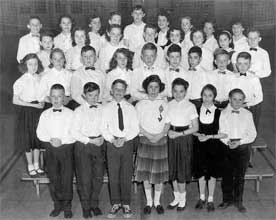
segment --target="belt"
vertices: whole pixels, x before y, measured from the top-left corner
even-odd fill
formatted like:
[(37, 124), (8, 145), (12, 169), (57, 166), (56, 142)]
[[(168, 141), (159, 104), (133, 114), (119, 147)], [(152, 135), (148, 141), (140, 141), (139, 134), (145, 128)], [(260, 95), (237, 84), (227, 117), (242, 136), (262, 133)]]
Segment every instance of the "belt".
[(171, 130), (178, 132), (182, 132), (190, 128), (188, 127), (190, 126), (175, 126), (171, 125), (170, 127), (170, 131)]

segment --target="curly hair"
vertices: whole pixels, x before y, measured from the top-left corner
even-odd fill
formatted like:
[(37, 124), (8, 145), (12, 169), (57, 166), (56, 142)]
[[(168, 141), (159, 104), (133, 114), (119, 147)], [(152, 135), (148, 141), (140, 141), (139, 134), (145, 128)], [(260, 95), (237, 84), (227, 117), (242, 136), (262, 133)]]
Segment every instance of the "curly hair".
[(165, 84), (163, 83), (158, 75), (151, 75), (149, 76), (143, 81), (142, 86), (143, 88), (146, 92), (148, 95), (148, 87), (150, 83), (155, 82), (159, 84), (159, 93), (163, 92), (165, 88)]
[(118, 64), (117, 62), (117, 58), (118, 54), (122, 54), (127, 58), (127, 62), (126, 69), (129, 70), (133, 70), (132, 66), (133, 60), (133, 52), (132, 52), (129, 50), (125, 48), (118, 48), (114, 53), (109, 65), (109, 69), (106, 71), (107, 73), (111, 71), (116, 68)]
[(83, 31), (85, 35), (85, 45), (89, 45), (90, 44), (90, 40), (87, 32), (85, 28), (80, 27), (76, 27), (76, 29), (75, 27), (71, 34), (72, 44), (74, 46), (76, 46), (75, 37), (74, 38), (76, 31)]
[(25, 73), (28, 71), (27, 65), (27, 61), (31, 59), (37, 59), (38, 64), (38, 68), (36, 73), (38, 74), (44, 71), (43, 65), (42, 64), (40, 60), (37, 55), (37, 54), (34, 53), (30, 53), (26, 55), (20, 62), (18, 68), (20, 72), (20, 73), (24, 74)]

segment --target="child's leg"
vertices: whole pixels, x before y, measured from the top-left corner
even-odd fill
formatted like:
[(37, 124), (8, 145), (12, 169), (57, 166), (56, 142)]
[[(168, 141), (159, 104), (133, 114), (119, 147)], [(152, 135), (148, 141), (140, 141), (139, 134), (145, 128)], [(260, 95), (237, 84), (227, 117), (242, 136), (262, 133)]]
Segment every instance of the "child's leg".
[(208, 202), (213, 202), (214, 191), (215, 189), (216, 182), (216, 178), (211, 177), (208, 181)]
[(28, 152), (26, 150), (25, 154), (27, 162), (28, 171), (30, 175), (35, 175), (36, 173), (33, 163), (33, 155), (32, 151)]
[(42, 174), (40, 173), (44, 173), (44, 172), (43, 170), (39, 168), (39, 164), (40, 150), (38, 149), (34, 149), (33, 151), (34, 163), (34, 167), (37, 173)]
[(206, 183), (204, 175), (203, 177), (200, 177), (199, 180), (199, 187), (200, 199), (203, 201), (205, 201), (205, 189)]
[(174, 200), (171, 202), (169, 206), (171, 206), (171, 208), (176, 207), (174, 206), (178, 205), (179, 201), (179, 189), (177, 181), (173, 181), (172, 183), (173, 187)]
[(163, 184), (161, 183), (157, 184), (154, 184), (154, 205), (156, 208), (159, 204), (160, 206), (160, 198), (162, 190), (162, 188)]
[(147, 202), (147, 206), (148, 206), (152, 207), (153, 203), (152, 194), (152, 187), (150, 183), (149, 184), (149, 180), (148, 182), (147, 180), (143, 182), (145, 193)]
[(180, 208), (184, 208), (186, 204), (186, 183), (178, 183), (179, 193), (180, 191), (179, 198), (179, 203), (178, 207)]

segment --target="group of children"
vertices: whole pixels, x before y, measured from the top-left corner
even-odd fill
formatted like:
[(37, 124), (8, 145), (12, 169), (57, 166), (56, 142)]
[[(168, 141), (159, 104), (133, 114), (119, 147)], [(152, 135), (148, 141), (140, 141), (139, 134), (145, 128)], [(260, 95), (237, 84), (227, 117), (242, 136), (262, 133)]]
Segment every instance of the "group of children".
[[(186, 206), (186, 185), (193, 177), (198, 179), (199, 187), (199, 200), (194, 208), (203, 209), (206, 205), (208, 211), (215, 211), (214, 196), (216, 178), (222, 177), (223, 202), (218, 206), (222, 209), (234, 204), (241, 213), (246, 211), (242, 199), (245, 173), (249, 163), (250, 153), (250, 145), (256, 138), (263, 96), (260, 78), (269, 76), (271, 72), (268, 53), (258, 45), (261, 40), (260, 31), (251, 29), (247, 37), (243, 35), (244, 28), (241, 22), (234, 23), (232, 27), (233, 36), (228, 30), (221, 31), (216, 39), (214, 35), (216, 25), (211, 21), (206, 21), (201, 29), (193, 28), (191, 17), (182, 17), (180, 27), (172, 27), (169, 15), (163, 9), (158, 15), (158, 26), (143, 23), (145, 12), (142, 6), (138, 5), (132, 10), (133, 23), (122, 29), (120, 12), (112, 12), (108, 21), (108, 28), (101, 37), (101, 17), (91, 16), (89, 26), (91, 30), (88, 34), (85, 28), (73, 28), (73, 19), (69, 16), (62, 16), (59, 22), (62, 32), (53, 38), (52, 34), (47, 32), (39, 33), (42, 26), (39, 17), (31, 17), (28, 26), (30, 33), (20, 38), (17, 56), (20, 71), (23, 75), (14, 83), (13, 103), (20, 106), (20, 128), (28, 165), (27, 169), (30, 176), (34, 177), (45, 172), (39, 165), (39, 149), (46, 149), (45, 157), (47, 174), (50, 180), (50, 193), (55, 206), (49, 216), (56, 217), (64, 210), (64, 218), (72, 218), (71, 204), (73, 193), (73, 177), (76, 176), (77, 187), (84, 218), (100, 215), (99, 196), (106, 167), (109, 178), (111, 209), (107, 216), (113, 219), (121, 208), (125, 218), (131, 217), (131, 184), (133, 176), (135, 181), (143, 183), (146, 200), (144, 214), (150, 214), (153, 206), (159, 215), (165, 212), (160, 200), (164, 182), (172, 182), (174, 199), (168, 206), (168, 209), (184, 210)], [(208, 185), (208, 199), (204, 194)], [(132, 161), (135, 152), (135, 167)]]

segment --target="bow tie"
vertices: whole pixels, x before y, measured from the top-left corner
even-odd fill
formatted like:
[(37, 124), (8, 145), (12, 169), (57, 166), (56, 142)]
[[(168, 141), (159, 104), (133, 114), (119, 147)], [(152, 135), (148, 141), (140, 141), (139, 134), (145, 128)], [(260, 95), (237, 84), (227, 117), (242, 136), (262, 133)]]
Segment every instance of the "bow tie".
[(240, 73), (240, 76), (247, 76), (247, 74), (245, 73)]
[(241, 112), (237, 110), (233, 110), (230, 112), (238, 114)]
[(85, 70), (95, 70), (95, 67), (85, 67)]
[(97, 105), (92, 105), (88, 108), (97, 108)]
[(169, 68), (169, 71), (173, 71), (178, 72), (181, 70), (179, 68), (173, 69), (175, 68)]
[(257, 51), (257, 48), (250, 48), (250, 51), (254, 50), (252, 51)]
[(154, 67), (153, 66), (149, 67), (148, 66), (144, 66), (144, 69), (147, 70), (152, 70), (150, 71), (154, 70)]
[(192, 71), (196, 71), (196, 68), (194, 67), (190, 67), (189, 70)]
[(40, 35), (38, 34), (31, 34), (32, 37), (38, 37), (39, 39)]
[(218, 71), (218, 74), (226, 74), (226, 71)]
[(211, 114), (211, 112), (208, 108), (206, 111), (206, 116), (208, 113)]
[(53, 112), (62, 112), (62, 109), (53, 109)]

